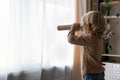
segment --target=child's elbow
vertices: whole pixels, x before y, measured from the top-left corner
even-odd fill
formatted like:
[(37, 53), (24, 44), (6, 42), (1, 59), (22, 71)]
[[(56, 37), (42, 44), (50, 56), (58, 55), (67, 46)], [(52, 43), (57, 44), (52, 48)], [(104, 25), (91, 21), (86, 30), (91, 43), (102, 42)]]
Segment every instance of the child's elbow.
[(68, 39), (68, 41), (69, 43), (74, 44), (74, 40), (72, 39)]
[(68, 38), (68, 42), (72, 44), (76, 44), (76, 40), (74, 36), (69, 36)]
[(72, 43), (72, 40), (70, 39), (67, 40), (69, 41), (67, 42)]

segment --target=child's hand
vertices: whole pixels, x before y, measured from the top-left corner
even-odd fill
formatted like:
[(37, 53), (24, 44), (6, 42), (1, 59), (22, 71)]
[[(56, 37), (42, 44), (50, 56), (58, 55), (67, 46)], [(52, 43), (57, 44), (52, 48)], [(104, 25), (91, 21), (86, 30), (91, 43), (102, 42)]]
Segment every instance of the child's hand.
[(78, 31), (80, 28), (80, 23), (73, 23), (72, 27), (71, 25), (71, 30), (76, 31)]

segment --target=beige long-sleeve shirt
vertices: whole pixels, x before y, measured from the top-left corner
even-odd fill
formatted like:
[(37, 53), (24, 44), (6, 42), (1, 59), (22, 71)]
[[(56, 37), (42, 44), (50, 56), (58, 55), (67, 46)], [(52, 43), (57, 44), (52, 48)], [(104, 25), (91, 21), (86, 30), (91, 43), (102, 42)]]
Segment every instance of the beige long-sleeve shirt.
[(82, 62), (83, 60), (82, 65), (83, 63), (82, 68), (83, 75), (84, 73), (89, 74), (95, 74), (104, 72), (105, 69), (104, 68), (102, 64), (101, 57), (102, 57), (103, 49), (103, 39), (100, 39), (94, 36), (94, 35), (89, 34), (78, 36), (80, 37), (75, 36), (75, 31), (70, 30), (70, 32), (68, 34), (68, 41), (72, 44), (79, 45), (83, 46), (84, 50), (83, 54), (82, 58), (83, 56), (82, 60), (83, 58)]

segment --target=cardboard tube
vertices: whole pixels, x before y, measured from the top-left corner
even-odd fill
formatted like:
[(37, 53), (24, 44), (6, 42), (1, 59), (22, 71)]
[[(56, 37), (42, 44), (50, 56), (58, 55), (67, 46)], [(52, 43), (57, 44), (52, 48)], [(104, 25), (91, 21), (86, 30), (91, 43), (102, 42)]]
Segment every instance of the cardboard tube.
[(70, 30), (70, 29), (72, 25), (58, 25), (57, 28), (59, 30)]

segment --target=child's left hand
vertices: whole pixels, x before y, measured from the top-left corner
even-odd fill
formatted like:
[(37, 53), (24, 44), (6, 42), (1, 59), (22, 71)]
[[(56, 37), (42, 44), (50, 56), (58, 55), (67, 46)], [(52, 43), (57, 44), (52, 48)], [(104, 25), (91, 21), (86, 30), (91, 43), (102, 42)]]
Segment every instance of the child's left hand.
[(73, 23), (72, 27), (71, 25), (71, 30), (76, 31), (78, 31), (80, 28), (80, 23)]

